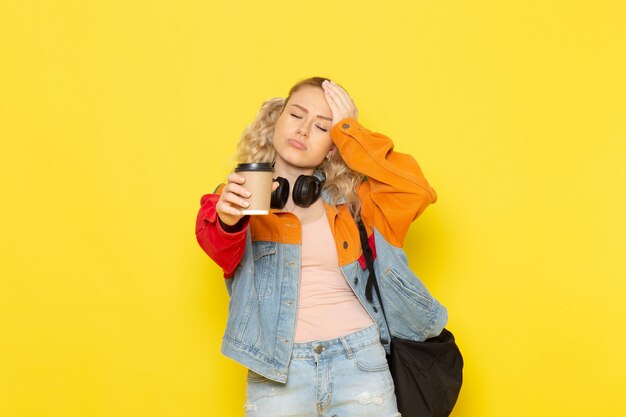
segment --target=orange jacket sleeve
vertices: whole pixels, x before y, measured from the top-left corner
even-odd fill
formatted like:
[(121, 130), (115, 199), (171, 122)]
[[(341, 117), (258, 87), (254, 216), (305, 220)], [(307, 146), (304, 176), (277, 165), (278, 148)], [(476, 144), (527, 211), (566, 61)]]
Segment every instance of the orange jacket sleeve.
[(429, 185), (416, 161), (412, 156), (394, 151), (394, 145), (390, 138), (382, 134), (371, 132), (354, 119), (346, 118), (335, 125), (331, 131), (332, 138), (346, 164), (353, 170), (365, 175), (367, 179), (359, 187), (358, 194), (362, 204), (361, 215), (367, 226), (375, 226), (392, 245), (401, 247), (410, 225), (424, 210), (428, 205), (436, 201), (437, 195), (433, 188)]

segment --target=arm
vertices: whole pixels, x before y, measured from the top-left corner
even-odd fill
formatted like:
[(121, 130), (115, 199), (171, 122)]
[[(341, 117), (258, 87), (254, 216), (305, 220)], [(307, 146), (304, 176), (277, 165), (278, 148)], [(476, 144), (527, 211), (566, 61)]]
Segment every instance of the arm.
[(410, 225), (424, 210), (428, 205), (435, 202), (437, 198), (436, 193), (428, 183), (415, 159), (409, 155), (393, 151), (392, 140), (381, 134), (372, 132), (361, 125), (353, 118), (345, 118), (333, 126), (331, 136), (344, 161), (351, 169), (367, 176), (367, 180), (363, 182), (358, 191), (362, 206), (362, 217), (367, 224), (376, 226), (392, 245), (401, 247)]
[(361, 216), (368, 227), (375, 226), (392, 245), (401, 247), (411, 222), (431, 203), (435, 202), (437, 197), (435, 192), (426, 181), (417, 162), (409, 155), (394, 152), (392, 142), (387, 136), (369, 131), (357, 122), (358, 111), (354, 103), (346, 91), (332, 81), (325, 81), (322, 86), (327, 101), (332, 112), (332, 124), (331, 137), (344, 160), (351, 169), (369, 177), (357, 190), (362, 205)]
[(208, 194), (202, 197), (200, 210), (197, 217), (196, 228), (196, 237), (201, 247), (224, 271), (224, 277), (231, 277), (242, 259), (244, 251), (249, 217), (242, 215), (241, 209), (249, 206), (247, 199), (251, 194), (244, 186), (245, 178), (235, 173), (229, 173), (227, 185), (222, 184), (216, 189), (215, 194)]
[(245, 247), (246, 237), (249, 220), (248, 216), (243, 217), (240, 221), (233, 226), (226, 225), (221, 222), (217, 213), (216, 207), (220, 198), (220, 194), (206, 194), (201, 199), (201, 207), (198, 214), (196, 222), (196, 238), (202, 249), (208, 254), (211, 259), (223, 269), (225, 278), (230, 278), (241, 261)]

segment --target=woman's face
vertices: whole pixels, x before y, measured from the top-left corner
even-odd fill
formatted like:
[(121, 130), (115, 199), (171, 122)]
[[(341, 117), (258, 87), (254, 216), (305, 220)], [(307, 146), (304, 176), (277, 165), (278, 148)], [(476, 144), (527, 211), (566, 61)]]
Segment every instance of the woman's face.
[(275, 167), (279, 169), (298, 168), (312, 172), (324, 159), (334, 146), (330, 136), (332, 114), (322, 89), (314, 86), (303, 86), (291, 96), (275, 125), (273, 140), (273, 145), (277, 154)]

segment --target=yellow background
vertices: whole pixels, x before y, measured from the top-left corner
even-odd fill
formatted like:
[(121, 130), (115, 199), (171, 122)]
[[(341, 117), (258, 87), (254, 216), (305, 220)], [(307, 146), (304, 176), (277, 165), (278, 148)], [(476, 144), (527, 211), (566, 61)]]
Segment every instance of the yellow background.
[(38, 1), (0, 0), (0, 172), (1, 176), (0, 257), (0, 415), (8, 417), (155, 417), (242, 416), (244, 369), (218, 353), (228, 304), (220, 272), (195, 242), (194, 224), (201, 194), (210, 192), (232, 167), (235, 142), (264, 99), (284, 95), (295, 81), (313, 75), (329, 76), (344, 86), (356, 101), (363, 125), (393, 137), (397, 149), (415, 155), (440, 198), (412, 227), (406, 246), (414, 270), (450, 311), (449, 327), (456, 335), (466, 360), (465, 382), (453, 417), (578, 416), (626, 416), (625, 382), (626, 198), (626, 7), (622, 1), (533, 0), (524, 2), (488, 1), (266, 1)]

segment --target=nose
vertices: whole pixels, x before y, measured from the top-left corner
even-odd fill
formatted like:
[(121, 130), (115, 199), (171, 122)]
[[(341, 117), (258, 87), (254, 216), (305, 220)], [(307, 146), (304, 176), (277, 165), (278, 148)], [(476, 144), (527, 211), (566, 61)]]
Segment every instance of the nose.
[(308, 130), (307, 126), (303, 124), (297, 129), (297, 133), (302, 136), (308, 136)]

